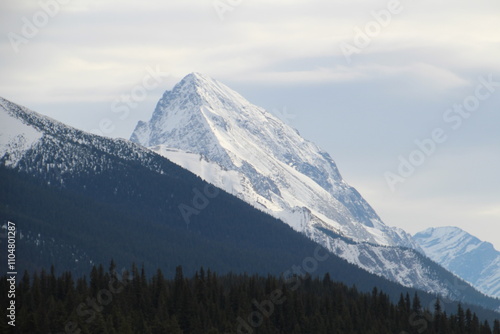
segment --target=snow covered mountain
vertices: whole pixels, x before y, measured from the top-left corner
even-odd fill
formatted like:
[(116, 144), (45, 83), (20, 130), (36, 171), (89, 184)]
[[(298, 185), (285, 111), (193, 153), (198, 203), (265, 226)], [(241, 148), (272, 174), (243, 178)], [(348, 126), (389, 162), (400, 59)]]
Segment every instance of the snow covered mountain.
[(492, 244), (487, 242), (482, 241), (457, 227), (442, 227), (438, 228), (431, 228), (415, 234), (414, 239), (422, 248), (429, 257), (444, 267), (470, 283), (480, 291), (488, 295), (496, 297), (500, 297), (500, 252), (496, 250)]
[[(0, 98), (0, 221), (15, 219), (19, 224), (20, 234), (34, 236), (19, 240), (24, 257), (22, 263), (46, 267), (56, 262), (62, 270), (72, 270), (76, 265), (85, 273), (82, 262), (106, 263), (111, 257), (124, 264), (134, 260), (167, 270), (174, 270), (179, 263), (188, 265), (193, 272), (203, 264), (222, 271), (261, 272), (279, 274), (301, 261), (318, 246), (287, 226), (223, 191), (217, 197), (211, 198), (209, 207), (194, 216), (188, 230), (178, 207), (194, 201), (195, 189), (206, 189), (208, 185), (192, 173), (151, 151), (128, 141), (105, 138), (80, 131), (4, 99)], [(303, 232), (314, 241), (326, 246), (334, 253), (368, 271), (408, 286), (495, 310), (500, 309), (498, 301), (483, 295), (455, 276), (413, 249), (356, 242), (311, 219), (312, 211), (306, 208), (299, 208), (308, 224)], [(208, 161), (199, 154), (187, 153), (177, 149), (169, 152), (188, 164), (201, 175), (206, 174), (226, 189), (242, 193), (250, 185), (236, 181), (245, 180), (241, 171), (224, 169), (221, 165)], [(396, 285), (360, 269), (333, 255), (317, 271), (329, 272), (341, 281), (371, 289), (373, 285), (384, 286), (391, 291), (399, 291)], [(253, 204), (263, 211), (268, 210), (259, 204)], [(37, 247), (41, 243), (45, 245), (43, 251)]]
[(219, 82), (197, 73), (186, 76), (172, 91), (167, 91), (159, 102), (149, 123), (140, 122), (131, 136), (131, 141), (150, 147), (177, 162), (190, 165), (201, 157), (213, 168), (231, 172), (221, 181), (221, 172), (197, 171), (218, 185), (224, 182), (226, 190), (259, 206), (265, 211), (283, 219), (296, 230), (303, 231), (312, 225), (325, 228), (353, 240), (389, 246), (403, 246), (419, 248), (404, 231), (386, 226), (360, 194), (343, 180), (332, 158), (312, 143), (304, 139), (293, 129), (263, 109), (251, 104), (240, 95)]
[(400, 229), (386, 226), (371, 207), (358, 192), (343, 180), (332, 158), (314, 144), (302, 138), (299, 133), (265, 110), (250, 103), (239, 94), (217, 81), (196, 72), (188, 75), (170, 91), (166, 91), (160, 100), (149, 122), (139, 122), (130, 139), (155, 151), (198, 175), (209, 182), (244, 200), (257, 208), (282, 220), (293, 228), (350, 262), (366, 270), (404, 285), (455, 297), (460, 294), (456, 288), (440, 280), (437, 266), (431, 266), (421, 254), (422, 250), (409, 234)]

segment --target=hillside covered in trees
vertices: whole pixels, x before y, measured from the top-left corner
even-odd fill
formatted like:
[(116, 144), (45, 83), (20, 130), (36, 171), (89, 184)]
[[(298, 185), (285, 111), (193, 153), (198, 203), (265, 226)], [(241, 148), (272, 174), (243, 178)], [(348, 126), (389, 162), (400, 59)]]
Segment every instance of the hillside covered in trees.
[[(415, 333), (500, 334), (500, 324), (497, 319), (492, 323), (481, 319), (468, 309), (445, 310), (442, 302), (436, 300), (431, 310), (422, 306), (418, 295), (401, 295), (399, 303), (392, 303), (388, 295), (374, 288), (371, 293), (363, 293), (354, 288), (333, 281), (328, 273), (321, 278), (290, 276), (285, 278), (227, 274), (220, 276), (209, 270), (200, 269), (192, 278), (185, 278), (181, 267), (177, 267), (175, 277), (170, 280), (159, 270), (148, 279), (145, 270), (132, 266), (131, 270), (118, 270), (112, 261), (108, 271), (101, 266), (93, 268), (89, 276), (76, 279), (68, 272), (56, 277), (54, 269), (30, 275), (26, 272), (18, 284), (16, 301), (17, 313), (15, 328), (7, 325), (7, 318), (3, 316), (0, 328), (2, 333), (46, 334), (51, 333), (153, 334), (252, 333), (260, 334), (277, 333), (295, 334), (370, 333), (395, 333), (400, 334)], [(5, 276), (0, 281), (0, 291), (6, 291), (8, 283)]]

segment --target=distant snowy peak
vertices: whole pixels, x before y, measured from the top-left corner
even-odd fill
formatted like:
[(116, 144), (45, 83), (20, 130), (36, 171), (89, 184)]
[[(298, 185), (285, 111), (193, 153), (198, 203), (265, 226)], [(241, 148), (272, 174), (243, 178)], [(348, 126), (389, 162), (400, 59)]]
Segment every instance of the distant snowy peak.
[(472, 284), (484, 293), (493, 296), (500, 297), (500, 252), (496, 250), (492, 244), (481, 240), (457, 227), (442, 227), (438, 228), (431, 228), (416, 234), (413, 238), (422, 248), (427, 256), (449, 270)]
[(493, 245), (487, 242), (485, 242), (457, 227), (441, 227), (437, 228), (430, 228), (424, 231), (415, 234), (414, 238), (421, 246), (427, 255), (444, 265), (448, 265), (458, 257), (479, 251), (494, 251)]
[[(238, 172), (241, 192), (233, 194), (277, 217), (282, 219), (295, 229), (305, 232), (305, 228), (314, 226), (327, 229), (357, 241), (386, 245), (396, 245), (418, 248), (409, 235), (402, 231), (385, 226), (375, 212), (356, 190), (344, 182), (332, 158), (314, 144), (302, 138), (296, 130), (287, 125), (264, 109), (250, 103), (239, 94), (218, 81), (197, 73), (192, 73), (185, 77), (170, 91), (164, 92), (149, 122), (139, 122), (131, 137), (132, 141), (160, 151), (170, 159), (181, 159), (179, 154), (173, 154), (174, 150), (196, 154), (222, 170)], [(201, 168), (189, 163), (188, 169), (195, 172)], [(216, 185), (232, 192), (223, 185), (214, 181)]]

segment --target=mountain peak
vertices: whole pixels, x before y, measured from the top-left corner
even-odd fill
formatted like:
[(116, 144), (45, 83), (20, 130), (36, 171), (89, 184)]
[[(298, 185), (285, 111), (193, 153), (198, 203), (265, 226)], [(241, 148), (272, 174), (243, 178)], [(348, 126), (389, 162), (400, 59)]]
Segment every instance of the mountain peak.
[[(160, 102), (168, 100), (179, 99), (186, 103), (190, 102), (195, 105), (201, 106), (203, 105), (213, 107), (213, 109), (219, 109), (226, 106), (237, 103), (231, 107), (236, 108), (251, 104), (239, 94), (225, 85), (207, 75), (196, 72), (194, 72), (187, 75), (170, 91), (165, 92)], [(183, 108), (187, 111), (193, 111), (193, 108)]]
[(184, 77), (174, 88), (183, 89), (190, 90), (196, 90), (200, 88), (207, 88), (214, 85), (215, 80), (208, 76), (197, 72), (192, 72)]
[(181, 81), (196, 82), (196, 81), (201, 82), (206, 81), (204, 82), (211, 81), (215, 81), (211, 77), (202, 73), (196, 72), (191, 72), (182, 79)]
[(445, 226), (441, 227), (435, 227), (427, 228), (426, 230), (419, 232), (415, 234), (415, 237), (422, 236), (430, 237), (430, 236), (434, 237), (438, 237), (454, 235), (467, 235), (468, 233), (461, 229), (457, 227), (453, 226)]
[[(252, 104), (239, 94), (220, 82), (200, 73), (190, 73), (161, 98), (149, 122), (140, 122), (131, 136), (132, 141), (166, 154), (175, 154), (178, 159), (188, 159), (184, 153), (192, 154), (188, 162), (175, 161), (174, 156), (166, 156), (186, 168), (204, 173), (208, 170), (218, 170), (217, 175), (199, 175), (205, 179), (283, 220), (297, 230), (313, 229), (317, 226), (356, 240), (386, 245), (403, 245), (418, 248), (405, 233), (386, 227), (375, 212), (356, 190), (344, 182), (332, 158), (314, 144), (304, 139), (292, 128), (262, 108)], [(201, 159), (207, 161), (211, 166), (201, 167)]]
[(139, 122), (130, 139), (132, 141), (147, 147), (162, 145), (187, 151), (196, 151), (205, 156), (218, 157), (220, 163), (230, 163), (227, 156), (220, 146), (220, 141), (215, 135), (216, 129), (223, 129), (227, 127), (225, 119), (237, 117), (237, 112), (243, 109), (250, 103), (237, 93), (221, 83), (206, 75), (194, 72), (187, 75), (170, 90), (166, 91), (158, 103), (149, 122)]
[[(236, 118), (241, 110), (247, 109), (250, 103), (239, 94), (223, 84), (204, 74), (193, 72), (186, 76), (170, 90), (166, 91), (158, 103), (150, 121), (146, 122), (139, 122), (130, 140), (147, 147), (166, 144), (170, 141), (178, 142), (182, 141), (187, 144), (204, 142), (211, 147), (216, 144), (207, 142), (211, 136), (214, 126), (225, 126), (224, 118)], [(186, 146), (181, 149), (189, 148)]]
[(445, 252), (443, 252), (443, 248), (449, 247), (449, 245), (453, 245), (453, 248), (456, 248), (455, 245), (459, 245), (465, 248), (474, 246), (476, 247), (480, 245), (484, 246), (489, 243), (482, 241), (478, 238), (458, 227), (452, 226), (445, 226), (441, 227), (435, 227), (429, 228), (414, 235), (413, 238), (426, 249), (427, 252), (432, 250), (436, 253), (445, 256)]

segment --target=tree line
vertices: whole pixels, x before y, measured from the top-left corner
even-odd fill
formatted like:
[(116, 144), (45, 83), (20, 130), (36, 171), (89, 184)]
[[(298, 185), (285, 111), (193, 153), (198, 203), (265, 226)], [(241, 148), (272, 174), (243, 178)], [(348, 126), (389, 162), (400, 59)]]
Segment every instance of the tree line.
[[(500, 322), (496, 319), (491, 325), (487, 320), (481, 321), (475, 313), (459, 305), (452, 315), (443, 310), (443, 303), (437, 299), (431, 310), (422, 306), (418, 295), (401, 295), (398, 303), (393, 303), (388, 295), (376, 288), (370, 293), (364, 293), (332, 280), (329, 274), (314, 278), (308, 275), (284, 277), (238, 274), (219, 275), (211, 270), (200, 269), (191, 277), (185, 277), (181, 266), (177, 267), (174, 278), (166, 278), (159, 268), (149, 279), (144, 269), (132, 264), (131, 270), (118, 270), (113, 260), (107, 270), (102, 265), (93, 267), (89, 275), (74, 279), (70, 271), (57, 276), (53, 266), (48, 273), (44, 270), (30, 274), (26, 271), (18, 283), (16, 294), (17, 315), (15, 328), (8, 325), (6, 317), (2, 317), (0, 328), (2, 333), (57, 334), (61, 333), (144, 334), (224, 334), (229, 333), (282, 334), (326, 334), (373, 333), (420, 334), (424, 333), (491, 334), (500, 334)], [(7, 277), (2, 277), (0, 284), (2, 292), (7, 290)]]

